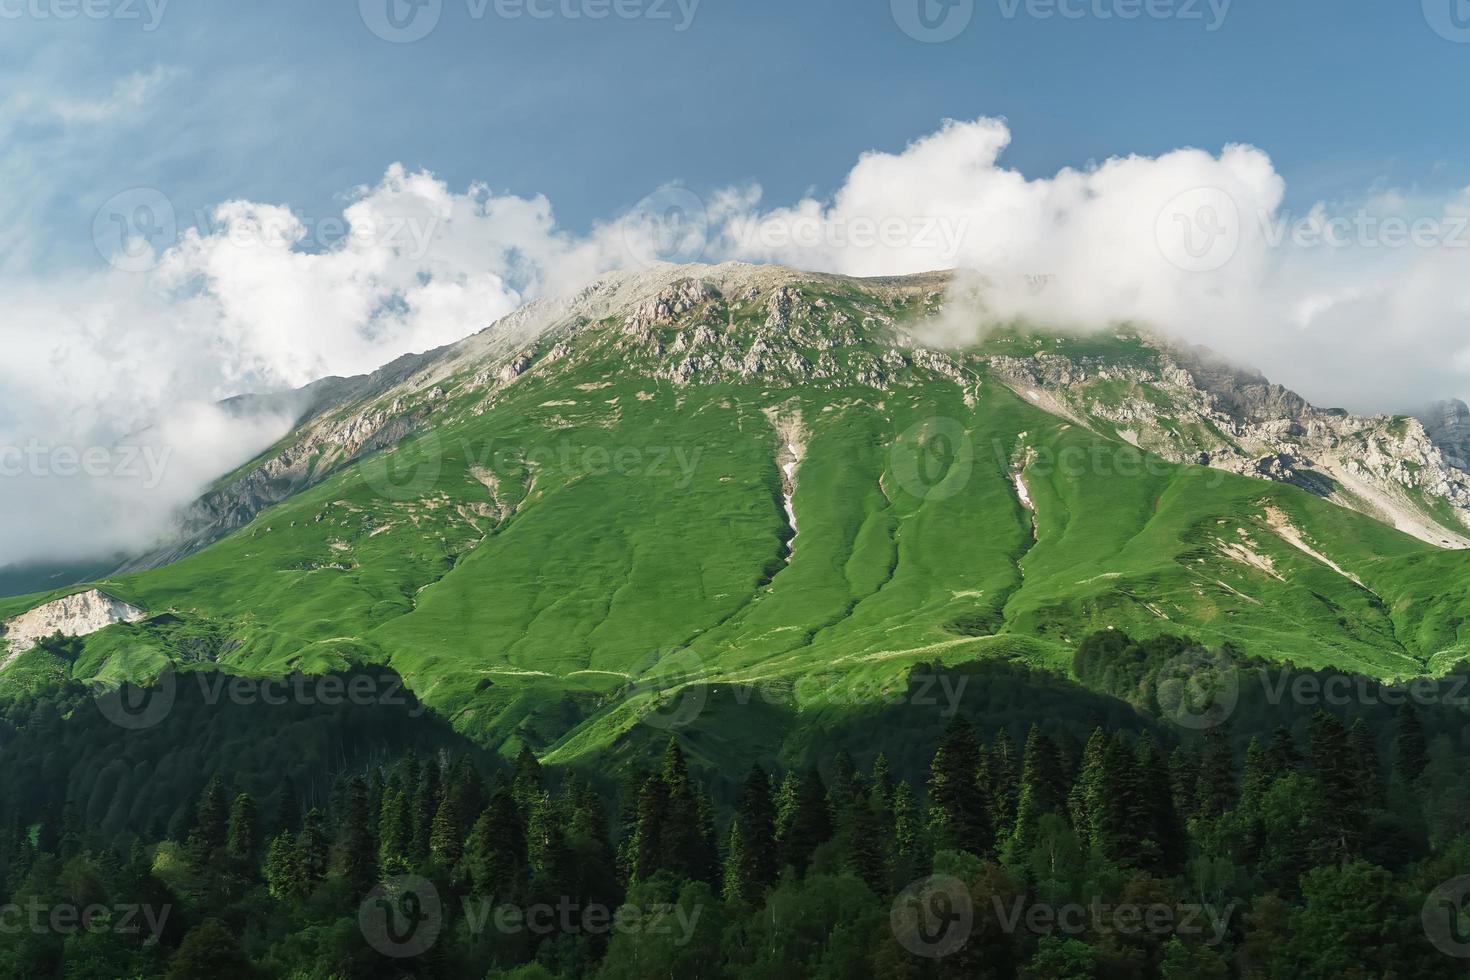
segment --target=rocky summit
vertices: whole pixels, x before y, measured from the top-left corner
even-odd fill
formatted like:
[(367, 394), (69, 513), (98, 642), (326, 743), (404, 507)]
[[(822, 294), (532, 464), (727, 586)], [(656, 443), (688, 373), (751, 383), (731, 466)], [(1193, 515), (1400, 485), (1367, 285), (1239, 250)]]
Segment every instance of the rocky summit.
[[(1113, 626), (1141, 636), (1180, 632), (1257, 657), (1352, 669), (1388, 679), (1437, 671), (1470, 653), (1461, 631), (1470, 561), (1470, 495), (1463, 404), (1411, 417), (1363, 417), (1317, 407), (1257, 374), (1146, 333), (1122, 329), (1074, 335), (985, 324), (952, 296), (947, 274), (858, 280), (764, 265), (659, 266), (602, 279), (571, 296), (537, 301), (457, 344), (398, 360), (368, 377), (324, 380), (295, 394), (233, 400), (237, 413), (292, 404), (301, 418), (287, 438), (213, 487), (182, 516), (177, 536), (94, 585), (147, 616), (91, 634), (79, 668), (126, 675), (193, 658), (239, 672), (331, 671), (354, 663), (391, 664), (435, 711), (478, 740), (517, 736), (552, 758), (573, 758), (622, 737), (633, 720), (661, 711), (680, 692), (753, 684), (810, 709), (810, 677), (840, 677), (883, 691), (916, 664), (1003, 658), (1068, 670), (1080, 640)], [(0, 616), (16, 616), (72, 590), (0, 601)], [(12, 671), (47, 653), (17, 656)]]

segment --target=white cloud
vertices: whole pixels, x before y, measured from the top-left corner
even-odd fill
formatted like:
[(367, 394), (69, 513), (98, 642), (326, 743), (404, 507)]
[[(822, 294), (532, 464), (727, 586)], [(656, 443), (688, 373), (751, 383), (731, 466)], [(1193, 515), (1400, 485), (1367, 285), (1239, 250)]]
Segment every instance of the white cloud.
[[(198, 221), (175, 215), (186, 232), (128, 267), (45, 278), (14, 272), (4, 281), (6, 356), (0, 363), (0, 446), (112, 447), (144, 427), (173, 448), (163, 489), (139, 495), (117, 481), (26, 476), (0, 481), (0, 508), (25, 518), (0, 521), (0, 559), (74, 557), (139, 546), (216, 474), (245, 460), (282, 434), (288, 419), (236, 422), (206, 406), (239, 391), (301, 385), (324, 375), (365, 373), (401, 354), (450, 343), (479, 329), (536, 295), (567, 289), (654, 252), (693, 259), (690, 241), (708, 235), (705, 258), (771, 261), (856, 275), (896, 274), (959, 266), (977, 270), (986, 282), (981, 308), (946, 320), (952, 340), (970, 339), (988, 322), (1020, 317), (1087, 329), (1135, 320), (1252, 363), (1316, 400), (1360, 409), (1407, 408), (1464, 390), (1470, 357), (1464, 326), (1470, 310), (1470, 233), (1460, 227), (1468, 201), (1374, 187), (1358, 202), (1323, 203), (1294, 223), (1281, 211), (1286, 185), (1264, 152), (1246, 145), (1128, 157), (1030, 179), (1000, 162), (1011, 135), (1003, 121), (951, 122), (900, 152), (864, 154), (831, 198), (763, 209), (758, 186), (727, 188), (699, 200), (681, 187), (664, 187), (632, 214), (579, 235), (558, 227), (550, 201), (495, 193), (481, 184), (457, 192), (431, 174), (392, 166), (377, 185), (356, 188), (341, 215), (304, 216), (280, 204), (228, 200)], [(1393, 248), (1382, 244), (1391, 218), (1431, 219), (1439, 241)], [(1342, 242), (1322, 245), (1346, 214), (1355, 219)], [(656, 233), (662, 248), (626, 239)]]
[[(393, 166), (377, 186), (356, 189), (342, 216), (305, 217), (280, 206), (237, 201), (223, 203), (170, 247), (148, 252), (145, 241), (120, 268), (50, 279), (0, 282), (6, 297), (6, 357), (0, 360), (0, 457), (0, 512), (26, 518), (0, 521), (0, 562), (83, 556), (139, 547), (166, 528), (173, 509), (188, 502), (214, 477), (253, 456), (286, 432), (290, 419), (235, 420), (208, 407), (213, 401), (243, 391), (300, 386), (325, 375), (366, 373), (402, 354), (455, 342), (513, 310), (532, 294), (588, 278), (620, 261), (605, 231), (580, 239), (558, 232), (546, 200), (497, 196), (481, 185), (458, 195), (430, 175)], [(166, 471), (148, 487), (134, 479), (96, 478), (57, 465), (53, 456), (117, 451), (145, 427), (168, 448)], [(124, 220), (132, 222), (132, 203), (123, 204)], [(161, 222), (160, 203), (147, 220)]]
[[(977, 270), (987, 282), (982, 310), (952, 324), (955, 341), (974, 336), (981, 322), (1020, 317), (1091, 330), (1131, 320), (1217, 349), (1320, 401), (1367, 411), (1418, 409), (1431, 399), (1465, 393), (1470, 352), (1470, 243), (1465, 194), (1439, 199), (1392, 189), (1369, 188), (1361, 201), (1321, 203), (1298, 217), (1282, 211), (1286, 185), (1263, 150), (1236, 144), (1216, 154), (1194, 149), (1112, 159), (1093, 167), (1030, 180), (999, 162), (1011, 136), (1003, 121), (951, 122), (900, 152), (865, 154), (831, 199), (762, 211), (748, 194), (734, 205), (716, 206), (727, 219), (715, 252), (861, 276), (960, 267)], [(857, 241), (856, 229), (886, 228), (895, 233)]]

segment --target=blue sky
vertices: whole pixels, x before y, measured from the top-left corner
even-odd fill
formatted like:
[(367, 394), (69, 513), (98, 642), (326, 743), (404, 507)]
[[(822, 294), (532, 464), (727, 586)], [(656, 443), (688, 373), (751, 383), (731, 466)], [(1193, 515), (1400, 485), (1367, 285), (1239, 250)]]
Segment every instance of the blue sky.
[[(23, 214), (29, 252), (48, 260), (91, 261), (89, 227), (97, 205), (117, 190), (141, 184), (162, 188), (186, 213), (235, 197), (292, 205), (311, 214), (332, 213), (345, 189), (377, 180), (391, 162), (430, 170), (456, 188), (481, 179), (500, 191), (547, 194), (566, 228), (612, 216), (671, 178), (701, 190), (757, 179), (773, 203), (831, 192), (864, 149), (898, 150), (948, 117), (1004, 116), (1016, 138), (1003, 161), (1031, 176), (1116, 155), (1245, 141), (1265, 149), (1287, 182), (1289, 203), (1358, 192), (1376, 182), (1428, 188), (1470, 185), (1470, 131), (1462, 125), (1470, 46), (1437, 35), (1418, 3), (1234, 0), (1216, 31), (1208, 2), (1166, 19), (1101, 19), (1118, 0), (1075, 0), (1080, 19), (1032, 16), (1007, 0), (977, 0), (968, 28), (946, 43), (920, 43), (900, 31), (888, 0), (700, 0), (685, 31), (677, 4), (641, 0), (652, 16), (600, 20), (473, 15), (478, 0), (444, 0), (435, 30), (414, 43), (388, 43), (368, 30), (357, 0), (172, 0), (154, 27), (144, 0), (93, 0), (113, 17), (59, 19), (69, 0), (5, 0), (0, 78), (12, 106), (20, 93), (81, 102), (105, 101), (117, 81), (134, 73), (165, 72), (142, 106), (83, 127), (21, 117), (8, 126), (2, 160), (12, 183), (10, 226)], [(586, 0), (556, 0), (584, 11)]]
[[(0, 481), (0, 511), (29, 517), (0, 524), (0, 555), (71, 557), (144, 547), (204, 485), (278, 439), (292, 420), (233, 421), (214, 404), (241, 391), (289, 388), (328, 374), (357, 374), (482, 329), (529, 299), (662, 258), (746, 259), (863, 276), (962, 267), (986, 276), (985, 309), (955, 316), (958, 344), (994, 320), (1020, 318), (1083, 330), (1137, 322), (1258, 367), (1315, 402), (1365, 412), (1420, 410), (1433, 398), (1470, 395), (1470, 133), (1463, 124), (1464, 82), (1470, 75), (1470, 0), (1345, 4), (1323, 0), (229, 0), (0, 0), (0, 337), (0, 450), (110, 449), (142, 432), (172, 454), (162, 483), (141, 488), (128, 477), (57, 480), (48, 472)], [(666, 249), (668, 203), (709, 220), (678, 223), (697, 247)], [(332, 235), (323, 222), (346, 218), (354, 236)]]

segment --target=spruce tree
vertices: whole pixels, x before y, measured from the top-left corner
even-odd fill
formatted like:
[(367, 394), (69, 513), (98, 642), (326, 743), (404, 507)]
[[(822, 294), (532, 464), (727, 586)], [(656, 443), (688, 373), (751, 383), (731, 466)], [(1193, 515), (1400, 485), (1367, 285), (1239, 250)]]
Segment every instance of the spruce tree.
[(227, 842), (230, 807), (222, 781), (217, 775), (210, 780), (202, 794), (196, 810), (196, 823), (189, 840), (189, 848), (198, 867), (206, 869), (222, 856)]
[(438, 759), (432, 757), (423, 768), (412, 801), (412, 841), (410, 849), (410, 860), (415, 865), (420, 865), (429, 859), (434, 821), (442, 799), (441, 771)]
[(377, 852), (371, 827), (373, 816), (370, 811), (369, 786), (361, 777), (355, 777), (349, 782), (346, 804), (346, 814), (339, 841), (340, 864), (343, 877), (353, 898), (361, 898), (373, 887), (377, 879)]
[(793, 812), (784, 837), (779, 842), (782, 863), (794, 868), (799, 876), (804, 875), (816, 848), (831, 838), (834, 828), (826, 788), (818, 771), (813, 767), (804, 774), (798, 786)]
[(1426, 769), (1429, 761), (1426, 737), (1417, 711), (1412, 702), (1406, 700), (1399, 711), (1395, 755), (1395, 775), (1400, 781), (1410, 784), (1416, 782)]
[(262, 869), (268, 892), (273, 897), (279, 900), (293, 900), (300, 897), (305, 890), (297, 855), (296, 842), (290, 833), (284, 831), (273, 837), (268, 846)]
[(948, 728), (932, 760), (929, 783), (929, 806), (931, 833), (937, 847), (966, 851), (980, 858), (988, 855), (994, 847), (993, 826), (982, 786), (981, 745), (972, 726), (962, 718), (956, 718)]
[(1360, 717), (1355, 720), (1348, 733), (1348, 745), (1351, 754), (1354, 778), (1360, 787), (1364, 805), (1374, 808), (1385, 807), (1386, 797), (1378, 754), (1373, 734), (1364, 718)]
[(1258, 737), (1252, 736), (1247, 748), (1242, 777), (1241, 792), (1241, 806), (1253, 813), (1257, 810), (1276, 777), (1268, 755), (1268, 750), (1263, 748)]
[(1207, 819), (1217, 819), (1234, 805), (1237, 792), (1235, 758), (1229, 740), (1228, 725), (1222, 724), (1206, 730), (1199, 773), (1198, 794), (1198, 814)]
[(1037, 824), (1043, 814), (1049, 813), (1065, 815), (1067, 790), (1060, 767), (1055, 743), (1034, 724), (1028, 734), (1025, 750), (1015, 829), (1012, 838), (1012, 845), (1018, 855), (1029, 855), (1034, 844)]
[(900, 888), (928, 872), (929, 854), (918, 802), (907, 780), (900, 780), (895, 789), (893, 807), (893, 835), (889, 861), (892, 871), (892, 882)]
[(302, 811), (300, 801), (291, 783), (287, 781), (282, 784), (280, 796), (273, 825), (275, 831), (296, 834), (301, 828)]
[(1020, 769), (1015, 744), (1003, 727), (997, 732), (990, 751), (990, 770), (992, 813), (997, 839), (1006, 839), (1013, 833), (1019, 794)]
[(503, 786), (493, 791), (487, 811), (475, 822), (467, 844), (465, 857), (475, 891), (494, 903), (508, 902), (522, 895), (528, 882), (528, 859), (524, 823), (512, 789)]
[(430, 859), (441, 868), (451, 869), (458, 863), (463, 851), (463, 836), (461, 830), (461, 822), (454, 794), (444, 794), (433, 818), (430, 839)]
[(227, 831), (227, 852), (230, 858), (239, 864), (247, 864), (253, 861), (258, 841), (258, 815), (256, 805), (252, 797), (246, 793), (239, 793), (232, 804)]
[(303, 888), (308, 892), (326, 879), (330, 861), (330, 843), (325, 819), (320, 810), (314, 808), (306, 815), (301, 832), (297, 835), (295, 852)]
[(726, 896), (754, 907), (761, 906), (767, 891), (775, 885), (778, 869), (778, 857), (775, 833), (775, 807), (769, 777), (759, 766), (754, 766), (745, 780), (731, 825), (728, 853), (726, 857), (724, 887)]
[(1275, 730), (1270, 744), (1265, 753), (1266, 764), (1272, 780), (1278, 778), (1298, 769), (1302, 761), (1295, 739), (1289, 729), (1280, 725)]
[(1157, 875), (1171, 875), (1182, 869), (1189, 855), (1189, 838), (1184, 823), (1176, 807), (1169, 766), (1161, 749), (1149, 734), (1140, 737), (1134, 762), (1132, 784), (1137, 798), (1131, 810), (1142, 829), (1139, 857), (1141, 868)]

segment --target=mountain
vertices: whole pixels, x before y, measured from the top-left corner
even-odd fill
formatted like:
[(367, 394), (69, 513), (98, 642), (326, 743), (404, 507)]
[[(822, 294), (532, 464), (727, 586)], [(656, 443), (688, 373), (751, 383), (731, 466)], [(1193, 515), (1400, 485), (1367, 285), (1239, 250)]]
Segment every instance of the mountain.
[[(147, 676), (169, 661), (213, 661), (241, 673), (327, 672), (354, 663), (388, 664), (459, 730), (494, 745), (526, 741), (552, 759), (574, 759), (624, 737), (638, 718), (663, 718), (687, 699), (745, 691), (813, 713), (901, 690), (913, 665), (1005, 657), (1068, 671), (1081, 638), (1109, 626), (1140, 637), (1175, 631), (1272, 659), (1349, 668), (1389, 679), (1439, 671), (1470, 653), (1461, 625), (1470, 605), (1470, 483), (1441, 432), (1414, 419), (1322, 410), (1258, 376), (1135, 330), (1072, 336), (1022, 329), (995, 330), (964, 349), (942, 349), (922, 339), (966, 313), (950, 303), (947, 275), (862, 280), (729, 263), (656, 269), (602, 279), (574, 296), (534, 303), (459, 344), (399, 360), (368, 377), (325, 380), (297, 395), (301, 422), (278, 446), (221, 481), (187, 513), (180, 539), (91, 586), (149, 617), (90, 634), (72, 675)], [(0, 620), (33, 609), (75, 589), (0, 601)], [(49, 651), (13, 651), (11, 672), (41, 669)]]

